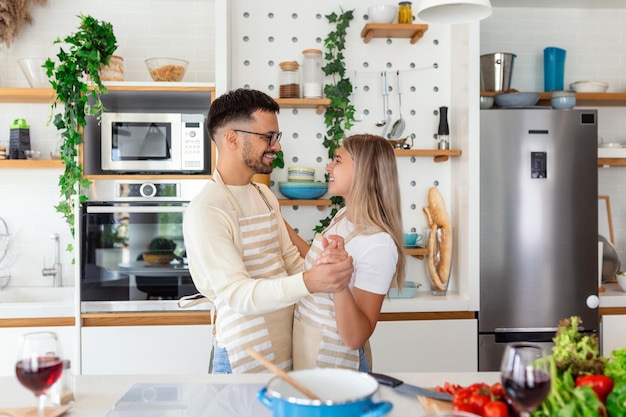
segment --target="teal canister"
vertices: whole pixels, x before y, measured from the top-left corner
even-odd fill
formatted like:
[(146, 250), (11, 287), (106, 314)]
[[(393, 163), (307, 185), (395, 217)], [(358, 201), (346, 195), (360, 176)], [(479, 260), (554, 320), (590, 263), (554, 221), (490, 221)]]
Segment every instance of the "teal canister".
[(24, 152), (31, 149), (30, 144), (30, 135), (29, 130), (30, 126), (27, 124), (25, 119), (15, 119), (13, 123), (10, 127), (9, 159), (26, 159)]

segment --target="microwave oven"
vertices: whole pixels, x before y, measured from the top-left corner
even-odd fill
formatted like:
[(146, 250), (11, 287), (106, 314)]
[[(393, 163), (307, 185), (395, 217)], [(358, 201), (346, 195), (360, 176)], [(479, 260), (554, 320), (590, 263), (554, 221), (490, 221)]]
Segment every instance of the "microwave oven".
[(205, 134), (205, 116), (201, 114), (169, 113), (127, 113), (103, 112), (101, 120), (101, 170), (119, 173), (203, 173), (209, 170), (210, 155), (205, 154), (209, 151), (208, 140)]

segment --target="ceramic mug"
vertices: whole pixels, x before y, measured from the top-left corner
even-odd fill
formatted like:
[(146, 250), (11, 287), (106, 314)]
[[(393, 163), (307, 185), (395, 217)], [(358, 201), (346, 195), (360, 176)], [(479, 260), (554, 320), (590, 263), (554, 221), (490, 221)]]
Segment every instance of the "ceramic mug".
[(412, 232), (408, 233), (404, 233), (404, 245), (408, 247), (410, 247), (417, 246), (423, 237), (422, 234), (420, 234), (415, 232)]

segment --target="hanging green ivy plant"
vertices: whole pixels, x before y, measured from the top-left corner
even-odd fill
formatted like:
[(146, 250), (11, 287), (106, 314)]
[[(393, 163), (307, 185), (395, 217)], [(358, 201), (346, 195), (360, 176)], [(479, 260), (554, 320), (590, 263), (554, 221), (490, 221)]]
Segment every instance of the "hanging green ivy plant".
[[(352, 20), (354, 10), (345, 11), (341, 10), (341, 14), (332, 13), (325, 16), (330, 24), (335, 24), (335, 30), (331, 31), (324, 40), (325, 50), (325, 64), (322, 68), (325, 75), (331, 77), (332, 82), (325, 85), (324, 89), (325, 97), (331, 100), (325, 111), (325, 124), (327, 129), (323, 144), (328, 151), (328, 158), (332, 159), (336, 150), (341, 146), (341, 141), (345, 136), (345, 132), (353, 126), (355, 109), (350, 100), (353, 89), (352, 83), (346, 76), (346, 70), (343, 53), (345, 46), (347, 31)], [(343, 197), (337, 196), (331, 196), (331, 210), (328, 217), (320, 220), (320, 224), (314, 228), (314, 232), (320, 232), (326, 228), (339, 209), (343, 207), (345, 203)], [(328, 173), (325, 178), (328, 182)]]
[[(82, 164), (78, 161), (78, 149), (83, 140), (82, 130), (86, 125), (86, 116), (91, 115), (99, 118), (103, 110), (103, 105), (99, 96), (107, 91), (100, 79), (99, 72), (101, 64), (107, 65), (111, 57), (117, 48), (117, 41), (110, 23), (97, 20), (90, 16), (81, 15), (78, 16), (81, 22), (77, 31), (63, 39), (57, 38), (53, 43), (62, 45), (57, 55), (58, 63), (48, 58), (44, 65), (48, 77), (55, 93), (55, 98), (50, 105), (53, 113), (59, 103), (64, 105), (63, 111), (54, 115), (53, 124), (62, 135), (61, 156), (65, 169), (59, 178), (60, 194), (62, 199), (55, 208), (64, 218), (74, 237), (75, 227), (74, 207), (77, 199), (82, 203), (88, 199), (82, 193), (82, 189), (89, 187), (90, 181), (85, 178)], [(74, 246), (69, 244), (67, 250), (72, 251)], [(91, 96), (93, 104), (88, 104)], [(68, 51), (63, 47), (69, 47)]]

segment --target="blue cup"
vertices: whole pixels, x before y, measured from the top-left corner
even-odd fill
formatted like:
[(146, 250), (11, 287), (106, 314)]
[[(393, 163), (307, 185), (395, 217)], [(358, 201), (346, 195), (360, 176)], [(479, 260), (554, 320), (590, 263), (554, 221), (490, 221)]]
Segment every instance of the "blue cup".
[(556, 47), (548, 47), (544, 49), (544, 90), (547, 92), (564, 89), (564, 69), (566, 54), (566, 50)]

